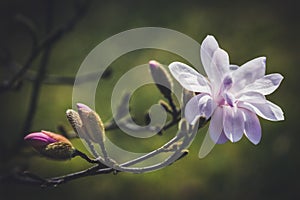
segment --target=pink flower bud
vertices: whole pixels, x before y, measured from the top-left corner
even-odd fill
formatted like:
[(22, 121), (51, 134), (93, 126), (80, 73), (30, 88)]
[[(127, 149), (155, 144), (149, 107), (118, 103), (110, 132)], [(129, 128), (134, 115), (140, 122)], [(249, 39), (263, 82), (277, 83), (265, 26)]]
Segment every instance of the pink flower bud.
[(58, 160), (63, 160), (72, 158), (73, 154), (75, 150), (71, 143), (68, 139), (61, 135), (47, 131), (42, 131), (40, 132), (35, 132), (28, 135), (24, 138), (25, 141), (33, 147), (33, 148), (46, 157)]
[(56, 142), (57, 141), (53, 138), (41, 132), (35, 132), (26, 136), (24, 139), (26, 141), (32, 146), (36, 149), (39, 148), (40, 148), (49, 144)]

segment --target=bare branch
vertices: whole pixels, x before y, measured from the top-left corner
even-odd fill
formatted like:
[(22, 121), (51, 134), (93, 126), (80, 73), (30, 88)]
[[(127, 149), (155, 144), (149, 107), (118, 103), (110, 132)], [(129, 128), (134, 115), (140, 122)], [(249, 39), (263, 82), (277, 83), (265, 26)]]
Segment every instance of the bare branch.
[(22, 67), (11, 79), (7, 81), (2, 85), (0, 87), (0, 92), (3, 92), (8, 90), (13, 89), (16, 83), (24, 78), (24, 76), (28, 70), (32, 65), (33, 61), (41, 54), (46, 47), (51, 46), (53, 45), (67, 33), (71, 31), (79, 20), (81, 19), (86, 12), (89, 1), (85, 1), (79, 8), (77, 5), (77, 9), (75, 15), (68, 21), (63, 25), (54, 31), (49, 30), (50, 34), (46, 36), (44, 40), (40, 41), (38, 45), (33, 50), (25, 63)]

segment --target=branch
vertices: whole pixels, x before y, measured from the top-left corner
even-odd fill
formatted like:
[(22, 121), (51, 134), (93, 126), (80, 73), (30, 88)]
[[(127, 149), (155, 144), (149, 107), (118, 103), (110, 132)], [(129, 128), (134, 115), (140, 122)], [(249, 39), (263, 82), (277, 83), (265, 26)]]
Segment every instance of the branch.
[[(19, 68), (12, 78), (0, 85), (0, 93), (10, 90), (15, 89), (24, 78), (26, 75), (33, 62), (37, 59), (40, 54), (42, 54), (38, 69), (35, 75), (32, 80), (33, 81), (32, 90), (30, 96), (30, 102), (28, 108), (27, 115), (24, 122), (23, 126), (21, 130), (20, 136), (13, 147), (7, 151), (6, 158), (10, 158), (10, 157), (18, 152), (23, 146), (23, 136), (30, 131), (32, 124), (36, 111), (36, 107), (38, 103), (40, 92), (41, 86), (44, 82), (46, 75), (48, 64), (49, 57), (51, 53), (51, 50), (54, 44), (67, 33), (71, 31), (76, 24), (83, 16), (86, 12), (88, 1), (86, 1), (81, 5), (76, 7), (76, 11), (73, 17), (69, 20), (63, 25), (54, 31), (51, 31), (52, 27), (52, 19), (53, 9), (51, 5), (54, 1), (48, 0), (46, 26), (46, 32), (51, 34), (47, 35), (44, 40), (40, 41), (37, 45), (33, 45), (33, 48), (24, 65)], [(6, 64), (15, 64), (15, 62), (10, 58), (9, 51), (5, 57)]]
[(78, 179), (83, 177), (92, 176), (103, 174), (108, 174), (114, 172), (115, 172), (115, 170), (111, 168), (102, 168), (98, 165), (82, 171), (69, 174), (62, 176), (46, 179), (44, 183), (40, 186), (56, 186), (63, 183), (66, 183), (73, 180)]
[[(88, 74), (82, 75), (78, 77), (68, 76), (63, 76), (52, 74), (45, 74), (43, 81), (43, 84), (54, 85), (69, 85), (73, 86), (76, 78), (78, 82), (77, 83), (77, 84), (84, 83), (95, 80), (99, 79), (98, 75), (94, 73), (92, 73)], [(38, 75), (38, 72), (31, 70), (27, 70), (27, 72), (23, 75), (23, 79), (26, 80), (33, 82), (37, 79)], [(14, 74), (21, 70), (23, 66), (19, 64), (14, 61), (10, 61), (5, 65), (9, 66), (7, 68), (11, 69), (11, 72)], [(105, 71), (104, 72), (101, 78), (108, 78), (112, 75), (112, 70), (109, 69)]]
[(89, 176), (92, 176), (102, 174), (106, 174), (114, 172), (115, 171), (111, 168), (104, 168), (103, 169), (101, 165), (96, 165), (86, 169), (78, 172), (72, 173), (66, 175), (50, 178), (43, 178), (35, 174), (28, 171), (23, 171), (19, 170), (19, 169), (7, 175), (3, 176), (0, 177), (0, 181), (3, 185), (7, 182), (17, 182), (23, 184), (35, 185), (43, 187), (48, 187), (50, 186), (55, 187), (59, 185), (60, 184), (66, 183), (70, 181)]
[[(81, 171), (68, 174), (61, 176), (49, 178), (43, 178), (37, 175), (27, 171), (23, 171), (19, 170), (9, 174), (0, 178), (1, 182), (8, 181), (12, 181), (34, 185), (38, 185), (44, 187), (55, 187), (61, 184), (84, 177), (110, 173), (117, 174), (117, 172), (121, 172), (142, 173), (162, 168), (170, 165), (187, 155), (188, 151), (185, 149), (190, 143), (193, 139), (197, 133), (197, 128), (203, 126), (208, 122), (204, 119), (200, 119), (200, 125), (192, 127), (187, 125), (187, 122), (184, 120), (179, 123), (179, 127), (178, 132), (174, 138), (161, 147), (145, 155), (121, 164), (116, 164), (111, 167), (105, 164), (106, 161), (100, 158), (92, 159), (79, 150), (75, 150), (73, 157), (79, 156), (88, 162), (96, 165), (89, 168)], [(154, 165), (139, 168), (131, 167), (137, 164), (160, 154), (171, 152), (174, 153), (162, 162)], [(192, 134), (188, 135), (188, 129), (192, 129)], [(110, 158), (107, 160), (111, 161)]]
[(88, 5), (89, 1), (85, 1), (80, 7), (78, 5), (75, 15), (68, 21), (62, 26), (60, 27), (56, 30), (52, 32), (33, 49), (30, 56), (29, 56), (27, 60), (20, 70), (9, 80), (0, 86), (0, 92), (3, 92), (8, 90), (13, 89), (17, 82), (23, 79), (25, 74), (32, 65), (33, 61), (39, 56), (46, 47), (54, 45), (57, 41), (63, 37), (64, 35), (72, 30), (76, 24), (82, 17), (86, 12)]
[[(31, 95), (30, 99), (30, 103), (26, 118), (25, 119), (24, 125), (22, 131), (21, 129), (22, 136), (25, 136), (29, 131), (32, 125), (32, 122), (36, 112), (36, 108), (38, 103), (39, 96), (43, 80), (46, 73), (49, 58), (53, 44), (54, 43), (49, 43), (46, 47), (45, 45), (45, 50), (42, 56), (36, 79), (34, 81)], [(50, 1), (48, 1), (46, 23), (46, 30), (47, 32), (51, 30), (52, 29), (53, 17), (53, 3)]]

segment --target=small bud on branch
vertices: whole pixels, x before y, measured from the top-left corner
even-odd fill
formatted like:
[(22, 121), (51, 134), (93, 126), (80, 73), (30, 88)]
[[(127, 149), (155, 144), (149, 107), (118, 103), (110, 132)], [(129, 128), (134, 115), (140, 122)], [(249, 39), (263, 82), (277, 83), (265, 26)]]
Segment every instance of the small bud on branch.
[(39, 132), (35, 132), (28, 135), (23, 139), (26, 141), (36, 150), (41, 154), (48, 158), (50, 158), (56, 160), (67, 160), (72, 158), (75, 151), (75, 149), (69, 140), (63, 136), (58, 134), (47, 131), (43, 131)]
[(170, 99), (171, 97), (171, 91), (173, 87), (173, 82), (171, 77), (167, 70), (158, 62), (154, 60), (150, 60), (152, 61), (149, 61), (150, 70), (152, 77), (155, 82), (157, 87), (160, 91), (165, 97), (165, 98)]

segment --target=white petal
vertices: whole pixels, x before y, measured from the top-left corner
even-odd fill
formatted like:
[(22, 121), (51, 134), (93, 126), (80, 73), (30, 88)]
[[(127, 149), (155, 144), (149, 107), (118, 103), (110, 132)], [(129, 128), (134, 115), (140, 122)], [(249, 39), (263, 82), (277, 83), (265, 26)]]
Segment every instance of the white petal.
[(227, 53), (227, 52), (222, 49), (218, 48), (214, 53), (210, 66), (212, 70), (212, 75), (207, 77), (211, 80), (211, 79), (217, 82), (218, 85), (222, 82), (225, 75), (226, 74), (230, 71), (229, 57)]
[(208, 77), (211, 77), (213, 72), (213, 69), (211, 69), (210, 64), (211, 63), (214, 52), (219, 48), (219, 46), (217, 42), (213, 36), (208, 35), (203, 41), (201, 45), (201, 47), (200, 51), (201, 59), (203, 66)]
[(189, 124), (194, 125), (197, 121), (200, 116), (200, 113), (198, 105), (199, 95), (197, 95), (190, 99), (186, 105), (184, 113), (186, 119)]
[(214, 110), (216, 106), (211, 96), (203, 94), (202, 95), (201, 99), (200, 97), (198, 103), (198, 104), (200, 112), (200, 115), (206, 118), (207, 119), (209, 119), (214, 111)]
[(243, 111), (245, 119), (245, 134), (248, 139), (255, 145), (259, 143), (261, 139), (261, 128), (259, 120), (255, 113), (252, 112), (248, 110), (244, 109), (243, 110)]
[(169, 65), (169, 68), (171, 73), (178, 82), (186, 89), (190, 91), (197, 92), (207, 93), (211, 94), (211, 90), (207, 79), (195, 70), (189, 66), (183, 63), (179, 62), (174, 62)]
[(205, 117), (206, 119), (210, 118), (214, 110), (215, 106), (212, 99), (209, 95), (204, 94), (200, 94), (195, 96), (186, 104), (185, 111), (185, 117), (188, 122), (192, 125), (194, 125), (197, 121), (199, 117)]
[(268, 120), (273, 121), (279, 121), (284, 120), (284, 115), (282, 109), (278, 106), (267, 100), (266, 101), (265, 103), (256, 103), (244, 102), (240, 102), (238, 103), (238, 107), (246, 108), (247, 109), (253, 112), (254, 112), (261, 117)]
[(272, 93), (278, 88), (280, 84), (283, 79), (283, 77), (281, 74), (275, 73), (274, 74), (270, 74), (265, 76), (262, 78), (257, 80), (251, 84), (246, 86), (243, 90), (244, 91), (255, 91), (260, 93), (264, 95), (267, 95)]
[(260, 57), (249, 61), (240, 67), (236, 70), (232, 72), (232, 75), (234, 83), (232, 87), (232, 90), (235, 91), (239, 91), (243, 89), (248, 85), (252, 83), (258, 79), (262, 78), (265, 74), (265, 66), (266, 58), (264, 57)]
[(221, 134), (217, 142), (215, 143), (219, 144), (223, 144), (226, 143), (229, 139), (227, 137), (224, 132), (224, 130), (222, 130)]
[(236, 142), (240, 140), (242, 138), (244, 130), (244, 117), (242, 111), (238, 109), (232, 107), (226, 106), (224, 106), (223, 109), (224, 114), (223, 119), (224, 132), (227, 138), (232, 142)]
[(266, 101), (266, 99), (264, 95), (260, 93), (256, 92), (244, 92), (246, 93), (242, 93), (238, 95), (236, 96), (238, 97), (236, 97), (238, 101), (248, 102), (251, 103), (251, 102), (254, 103), (265, 103)]
[(220, 144), (224, 143), (228, 140), (223, 131), (223, 112), (222, 108), (218, 107), (217, 107), (211, 118), (210, 124), (209, 127), (209, 132), (210, 136), (214, 143)]

